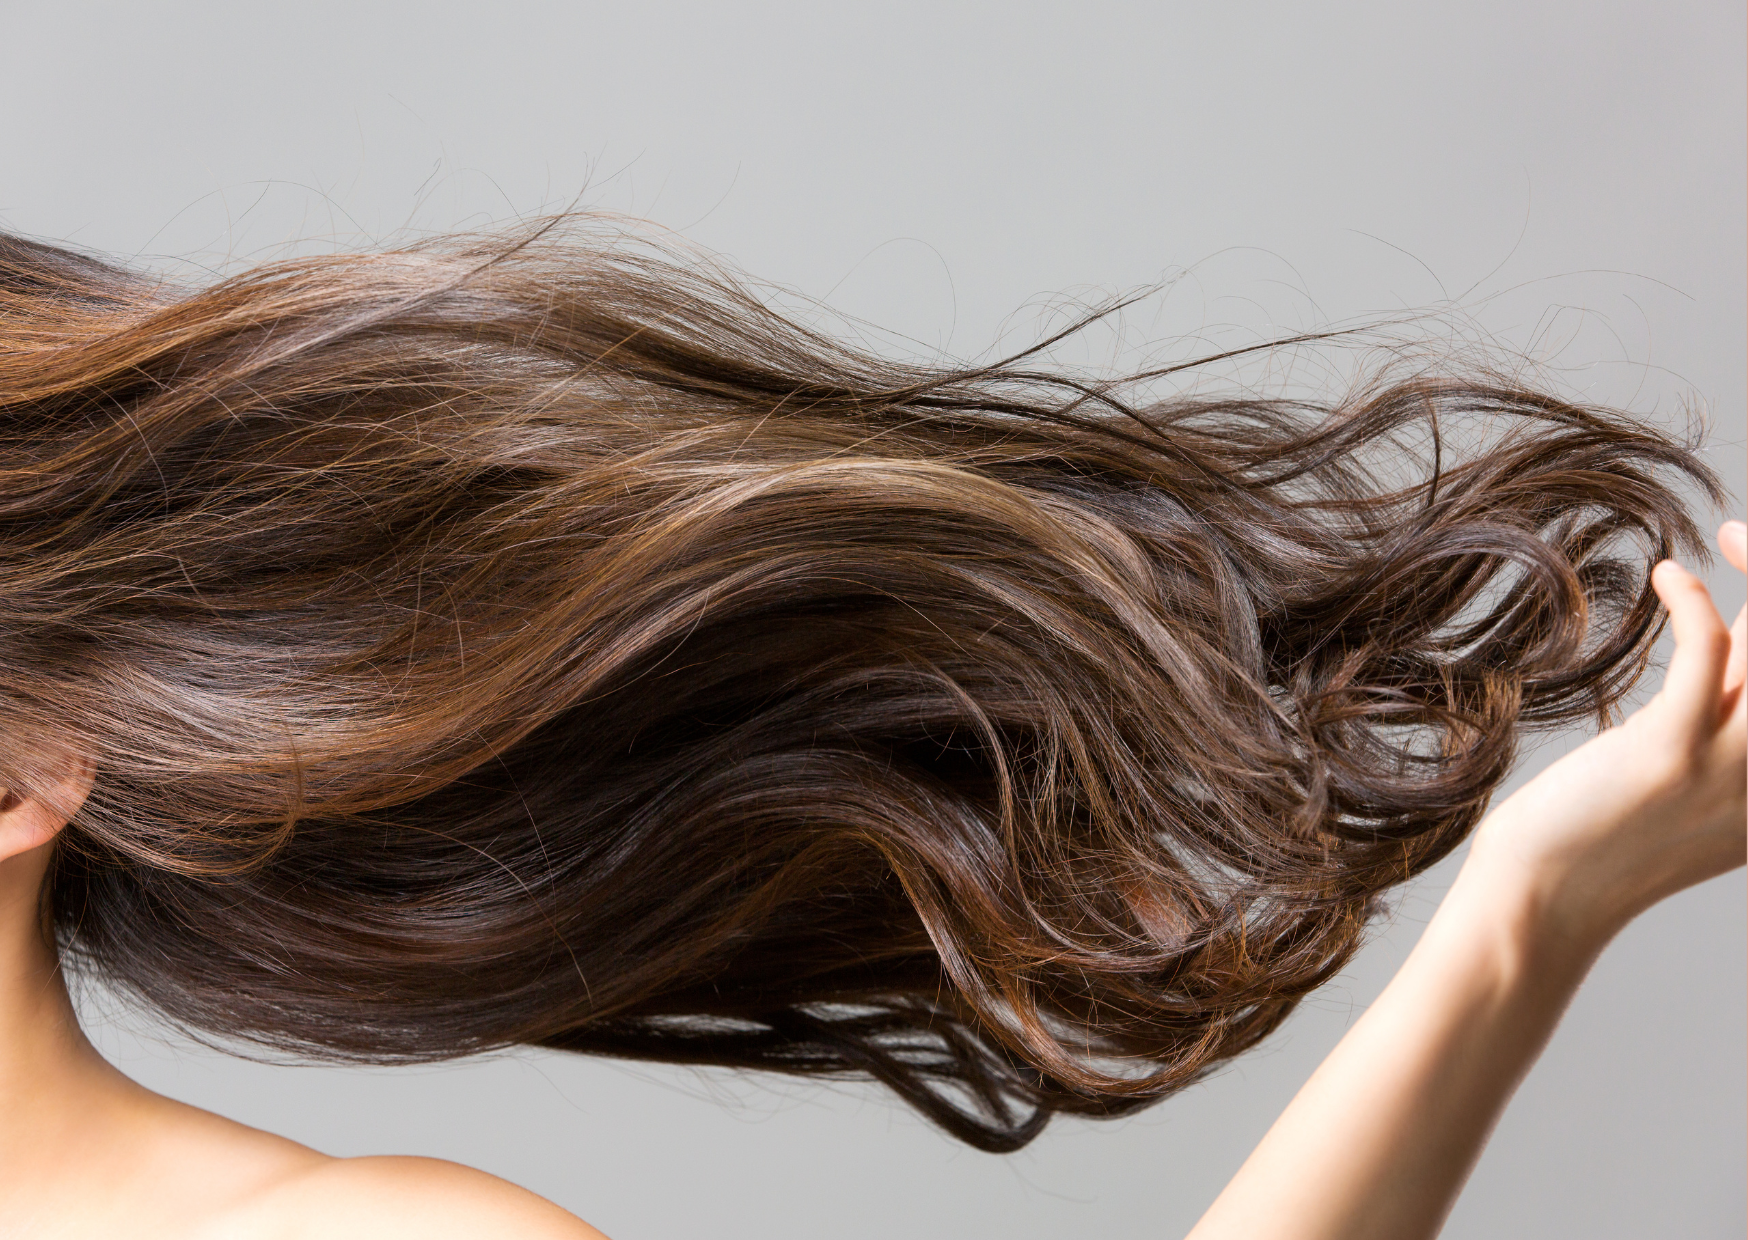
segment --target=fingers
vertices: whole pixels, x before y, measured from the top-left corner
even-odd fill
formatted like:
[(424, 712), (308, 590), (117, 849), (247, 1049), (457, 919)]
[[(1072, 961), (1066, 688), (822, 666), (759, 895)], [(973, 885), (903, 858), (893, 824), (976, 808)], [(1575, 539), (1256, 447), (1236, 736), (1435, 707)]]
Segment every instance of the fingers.
[(1730, 563), (1740, 570), (1748, 571), (1748, 524), (1741, 521), (1731, 521), (1723, 524), (1720, 528), (1718, 538), (1719, 546)]
[[(1748, 677), (1748, 605), (1738, 611), (1731, 628), (1731, 648), (1724, 683), (1724, 709), (1728, 710), (1733, 706), (1740, 707), (1740, 701), (1736, 699)], [(1748, 571), (1748, 525), (1740, 521), (1730, 521), (1721, 526), (1718, 535), (1718, 543), (1726, 558), (1739, 570)]]
[[(1736, 623), (1731, 624), (1731, 662), (1724, 674), (1724, 702), (1722, 708), (1741, 722), (1743, 699), (1748, 693), (1744, 686), (1748, 679), (1748, 607), (1743, 607), (1736, 615)], [(1724, 551), (1724, 558), (1748, 573), (1748, 524), (1741, 521), (1726, 521), (1718, 530), (1718, 547)]]
[(1723, 687), (1726, 697), (1741, 687), (1748, 678), (1748, 605), (1738, 612), (1730, 631), (1730, 652)]
[(1726, 672), (1732, 657), (1732, 641), (1704, 583), (1672, 559), (1657, 563), (1651, 577), (1653, 588), (1669, 610), (1676, 648), (1659, 696), (1668, 701), (1675, 714), (1694, 730), (1688, 739), (1697, 742), (1708, 738), (1719, 724)]

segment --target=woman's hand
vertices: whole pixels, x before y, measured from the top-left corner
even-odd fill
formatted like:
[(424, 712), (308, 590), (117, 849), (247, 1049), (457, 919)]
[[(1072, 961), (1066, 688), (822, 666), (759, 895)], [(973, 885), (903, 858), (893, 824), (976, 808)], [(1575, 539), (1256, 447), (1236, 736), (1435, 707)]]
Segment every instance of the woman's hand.
[[(1563, 930), (1597, 948), (1641, 911), (1669, 895), (1742, 865), (1748, 857), (1748, 733), (1745, 729), (1745, 676), (1748, 672), (1748, 607), (1727, 630), (1704, 583), (1673, 560), (1657, 564), (1651, 582), (1670, 612), (1676, 648), (1660, 692), (1634, 714), (1554, 763), (1495, 808), (1477, 832), (1466, 869), (1481, 869), (1495, 882), (1526, 884), (1555, 931)], [(1732, 565), (1748, 571), (1748, 526), (1730, 521), (1719, 531), (1719, 544)]]
[[(1494, 809), (1480, 828), (1458, 878), (1401, 970), (1318, 1069), (1190, 1235), (1192, 1240), (1428, 1240), (1435, 1236), (1515, 1086), (1538, 1056), (1591, 963), (1614, 932), (1656, 900), (1743, 864), (1748, 825), (1745, 802), (1744, 615), (1726, 630), (1703, 584), (1671, 561), (1654, 570), (1653, 585), (1672, 613), (1677, 649), (1661, 692), (1631, 717), (1557, 762)], [(1720, 530), (1719, 545), (1737, 568), (1748, 567), (1747, 529), (1733, 521)]]

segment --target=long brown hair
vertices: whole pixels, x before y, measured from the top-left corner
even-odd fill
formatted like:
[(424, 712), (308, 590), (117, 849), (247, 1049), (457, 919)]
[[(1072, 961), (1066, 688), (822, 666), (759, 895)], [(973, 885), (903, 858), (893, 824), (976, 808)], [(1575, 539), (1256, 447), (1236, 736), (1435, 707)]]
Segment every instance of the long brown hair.
[[(1479, 367), (1387, 369), (1334, 400), (1157, 396), (1048, 365), (1034, 350), (989, 365), (911, 364), (872, 356), (781, 315), (724, 268), (570, 221), (518, 233), (274, 263), (191, 289), (60, 248), (0, 238), (0, 710), (11, 725), (0, 778), (28, 790), (56, 745), (91, 753), (98, 781), (62, 837), (46, 898), (65, 953), (198, 1034), (362, 1062), (427, 1060), (520, 1045), (811, 1074), (873, 1074), (954, 1134), (987, 1150), (1017, 1149), (1056, 1111), (1112, 1116), (1162, 1097), (1255, 1043), (1351, 957), (1382, 893), (1453, 850), (1511, 769), (1522, 729), (1607, 717), (1644, 668), (1661, 624), (1647, 569), (1664, 555), (1706, 556), (1677, 484), (1725, 498), (1691, 444), (1624, 414), (1573, 403)], [(1391, 481), (1378, 460), (1406, 461), (1409, 431), (1433, 445), (1431, 469)]]

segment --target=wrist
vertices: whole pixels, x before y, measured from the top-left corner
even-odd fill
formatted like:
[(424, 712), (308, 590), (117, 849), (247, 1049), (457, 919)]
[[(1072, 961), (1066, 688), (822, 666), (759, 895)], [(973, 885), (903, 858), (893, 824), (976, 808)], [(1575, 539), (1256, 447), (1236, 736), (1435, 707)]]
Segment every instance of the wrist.
[(1547, 869), (1527, 865), (1508, 851), (1478, 837), (1428, 930), (1491, 954), (1503, 984), (1527, 983), (1540, 988), (1574, 988), (1627, 919), (1604, 914), (1604, 906), (1577, 897), (1570, 882)]

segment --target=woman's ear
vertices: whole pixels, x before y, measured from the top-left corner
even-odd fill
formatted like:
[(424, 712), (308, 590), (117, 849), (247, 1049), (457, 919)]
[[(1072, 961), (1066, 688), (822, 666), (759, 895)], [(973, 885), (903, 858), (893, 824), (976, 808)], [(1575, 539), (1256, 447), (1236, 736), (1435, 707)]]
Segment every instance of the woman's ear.
[(26, 798), (9, 789), (0, 796), (0, 862), (33, 849), (51, 841), (83, 804), (95, 780), (95, 764), (89, 757), (69, 755), (60, 766), (55, 781), (38, 795)]

